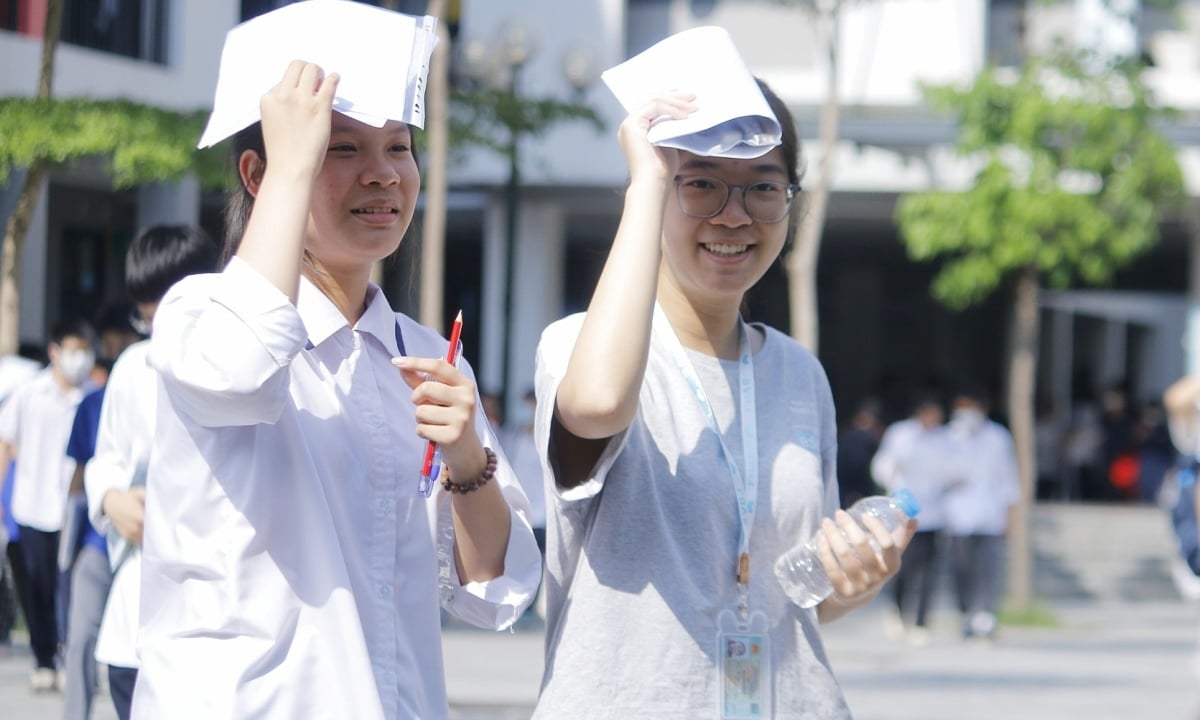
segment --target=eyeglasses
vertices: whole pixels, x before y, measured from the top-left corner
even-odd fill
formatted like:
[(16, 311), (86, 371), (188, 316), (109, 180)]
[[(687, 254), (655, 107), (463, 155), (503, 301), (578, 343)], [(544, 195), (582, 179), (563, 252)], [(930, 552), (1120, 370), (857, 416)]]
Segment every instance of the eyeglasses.
[(675, 180), (679, 205), (684, 214), (697, 219), (713, 218), (724, 210), (734, 190), (741, 190), (743, 208), (749, 217), (756, 222), (766, 224), (778, 223), (787, 216), (792, 202), (801, 189), (801, 185), (770, 181), (765, 181), (742, 185), (731, 185), (717, 178), (698, 176), (683, 177), (678, 175)]

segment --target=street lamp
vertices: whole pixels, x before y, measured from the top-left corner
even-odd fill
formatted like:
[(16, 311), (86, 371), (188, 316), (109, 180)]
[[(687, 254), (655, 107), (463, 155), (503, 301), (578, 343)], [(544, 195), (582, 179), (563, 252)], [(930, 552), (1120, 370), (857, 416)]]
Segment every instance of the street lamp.
[[(509, 124), (507, 153), (509, 163), (506, 190), (505, 258), (504, 277), (504, 300), (503, 304), (504, 322), (502, 339), (500, 402), (507, 419), (508, 413), (512, 338), (513, 330), (513, 292), (520, 197), (520, 128), (515, 121)], [(520, 24), (510, 24), (505, 36), (503, 59), (508, 69), (509, 80), (507, 87), (511, 102), (520, 105), (519, 83), (520, 71), (532, 53), (533, 47), (529, 34)]]
[(506, 25), (490, 48), (477, 40), (467, 40), (461, 45), (460, 68), (476, 100), (487, 108), (482, 114), (476, 107), (477, 120), (490, 128), (473, 128), (477, 132), (485, 130), (490, 139), (484, 144), (507, 159), (508, 173), (504, 193), (505, 202), (503, 292), (499, 397), (503, 408), (508, 408), (513, 337), (514, 287), (521, 193), (521, 141), (523, 135), (542, 133), (555, 124), (572, 120), (587, 120), (599, 129), (602, 125), (599, 115), (580, 102), (583, 91), (593, 78), (595, 65), (589, 52), (578, 52), (565, 56), (563, 70), (567, 80), (575, 89), (574, 101), (522, 95), (520, 79), (522, 72), (537, 49), (534, 34), (525, 23), (511, 22)]

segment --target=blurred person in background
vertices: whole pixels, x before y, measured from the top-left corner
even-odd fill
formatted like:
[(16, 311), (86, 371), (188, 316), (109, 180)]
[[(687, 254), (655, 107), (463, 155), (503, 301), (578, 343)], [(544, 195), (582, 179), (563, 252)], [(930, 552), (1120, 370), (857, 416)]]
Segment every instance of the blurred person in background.
[(956, 392), (951, 405), (951, 418), (947, 432), (951, 455), (950, 478), (944, 506), (946, 527), (950, 536), (956, 592), (963, 617), (962, 633), (965, 638), (992, 639), (995, 633), (1004, 575), (1006, 542), (1011, 507), (1019, 501), (1020, 491), (1015, 450), (1011, 434), (1005, 427), (989, 419), (987, 396), (980, 386), (968, 384)]
[(60, 537), (58, 563), (59, 573), (58, 620), (63, 641), (64, 720), (86, 720), (90, 715), (92, 701), (99, 683), (98, 669), (94, 653), (102, 613), (112, 579), (104, 537), (88, 519), (86, 496), (84, 492), (84, 467), (95, 451), (97, 430), (107, 381), (114, 362), (125, 349), (141, 337), (132, 324), (132, 307), (122, 304), (106, 306), (97, 316), (96, 362), (90, 376), (96, 388), (84, 397), (77, 408), (67, 447), (67, 454), (75, 463)]
[(923, 391), (918, 395), (908, 418), (895, 422), (886, 429), (879, 448), (871, 464), (871, 472), (875, 481), (889, 492), (902, 488), (910, 489), (920, 503), (921, 513), (918, 529), (905, 551), (901, 568), (892, 582), (895, 613), (885, 614), (885, 630), (893, 637), (907, 636), (911, 643), (920, 645), (928, 642), (928, 615), (935, 586), (939, 539), (945, 524), (944, 497), (952, 465), (951, 448), (943, 425), (945, 414), (940, 397), (933, 391)]
[[(94, 448), (84, 474), (90, 522), (104, 533), (107, 551), (104, 570), (112, 580), (106, 603), (87, 607), (87, 622), (94, 623), (95, 633), (90, 637), (94, 658), (107, 666), (110, 695), (120, 720), (128, 720), (138, 664), (135, 644), (138, 624), (146, 474), (157, 418), (158, 394), (157, 376), (147, 362), (149, 340), (132, 345), (114, 365), (97, 425)], [(172, 285), (187, 276), (216, 270), (218, 247), (204, 231), (186, 225), (160, 225), (147, 228), (134, 239), (125, 258), (125, 287), (136, 305), (142, 327), (151, 332), (158, 303)]]
[(851, 424), (839, 437), (837, 459), (839, 490), (839, 501), (842, 508), (848, 508), (859, 499), (876, 494), (878, 489), (872, 477), (871, 464), (878, 448), (883, 431), (881, 403), (872, 397), (862, 401), (856, 409)]
[(57, 611), (59, 537), (67, 504), (67, 495), (75, 464), (65, 452), (79, 402), (93, 387), (89, 378), (95, 362), (93, 327), (83, 319), (58, 322), (52, 330), (48, 353), (51, 365), (17, 389), (0, 410), (0, 467), (5, 467), (17, 456), (11, 511), (20, 531), (19, 547), (26, 580), (21, 605), (29, 630), (35, 665), (29, 687), (35, 692), (49, 692), (62, 686), (56, 667), (60, 638)]
[[(21, 597), (25, 587), (24, 566), (20, 556), (19, 541), (19, 529), (11, 513), (11, 503), (14, 486), (15, 461), (10, 461), (6, 467), (0, 469), (0, 655), (7, 654), (11, 647), (11, 632), (16, 622)], [(0, 357), (0, 408), (18, 387), (31, 380), (41, 371), (45, 363), (40, 351), (23, 345), (20, 354)]]

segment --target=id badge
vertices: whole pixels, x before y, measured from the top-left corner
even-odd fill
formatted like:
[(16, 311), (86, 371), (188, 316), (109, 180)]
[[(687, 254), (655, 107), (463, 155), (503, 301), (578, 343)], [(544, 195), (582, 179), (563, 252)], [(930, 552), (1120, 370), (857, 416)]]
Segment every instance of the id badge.
[(771, 683), (769, 639), (765, 615), (760, 612), (752, 614), (748, 623), (738, 623), (732, 611), (723, 611), (718, 622), (717, 653), (718, 684), (720, 688), (720, 717), (724, 720), (758, 720), (771, 717)]

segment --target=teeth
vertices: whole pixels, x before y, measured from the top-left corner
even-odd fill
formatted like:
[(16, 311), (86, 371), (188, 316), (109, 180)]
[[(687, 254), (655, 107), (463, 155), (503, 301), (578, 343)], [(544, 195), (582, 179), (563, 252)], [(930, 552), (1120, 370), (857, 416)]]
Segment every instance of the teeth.
[(363, 214), (388, 214), (394, 211), (390, 208), (364, 208), (355, 210), (352, 212)]
[(737, 255), (748, 251), (749, 246), (745, 245), (721, 244), (704, 244), (706, 250), (715, 254), (729, 256)]

